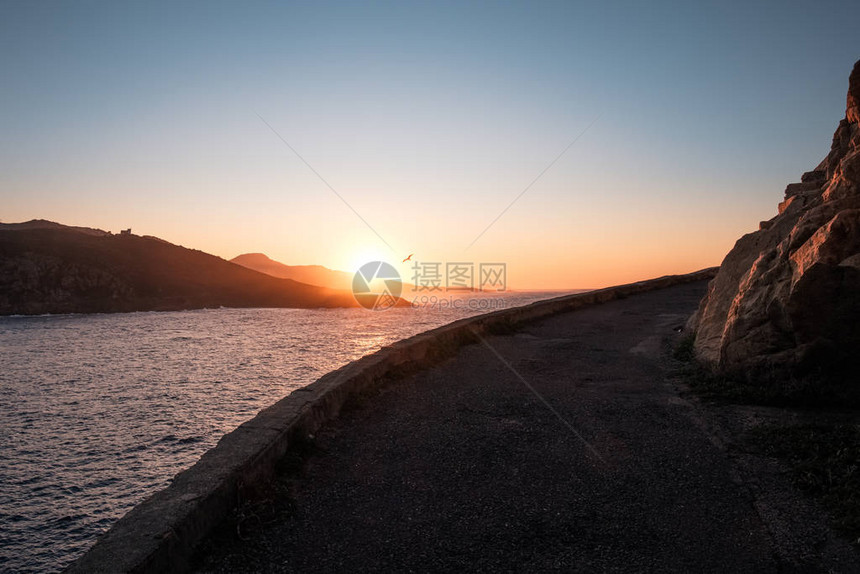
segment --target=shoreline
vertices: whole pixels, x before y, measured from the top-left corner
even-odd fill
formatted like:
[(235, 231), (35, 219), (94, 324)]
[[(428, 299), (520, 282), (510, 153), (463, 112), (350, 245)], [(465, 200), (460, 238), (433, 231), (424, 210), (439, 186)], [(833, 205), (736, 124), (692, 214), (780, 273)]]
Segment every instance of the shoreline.
[(713, 278), (716, 267), (688, 274), (669, 276), (565, 296), (458, 320), (400, 341), (327, 374), (308, 386), (293, 392), (226, 435), (191, 467), (176, 476), (170, 486), (145, 500), (131, 510), (100, 538), (90, 550), (67, 568), (66, 572), (174, 572), (186, 570), (196, 547), (237, 503), (273, 477), (275, 465), (291, 446), (338, 416), (345, 403), (364, 393), (379, 388), (394, 377), (432, 365), (462, 346), (475, 341), (473, 332), (490, 333), (553, 315), (675, 285)]

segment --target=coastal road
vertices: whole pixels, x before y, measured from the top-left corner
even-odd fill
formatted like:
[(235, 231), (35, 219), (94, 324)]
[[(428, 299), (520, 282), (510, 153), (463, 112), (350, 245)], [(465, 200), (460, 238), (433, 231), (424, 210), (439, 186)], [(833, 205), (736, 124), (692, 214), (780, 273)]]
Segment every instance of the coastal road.
[(434, 367), (393, 382), (317, 434), (300, 464), (285, 464), (268, 501), (243, 508), (239, 528), (224, 529), (207, 542), (197, 564), (200, 572), (543, 572), (767, 572), (790, 571), (724, 448), (703, 428), (695, 405), (680, 397), (667, 378), (667, 340), (677, 340), (676, 328), (684, 324), (707, 288), (704, 281), (646, 293), (542, 320), (513, 333), (461, 348), (457, 354)]

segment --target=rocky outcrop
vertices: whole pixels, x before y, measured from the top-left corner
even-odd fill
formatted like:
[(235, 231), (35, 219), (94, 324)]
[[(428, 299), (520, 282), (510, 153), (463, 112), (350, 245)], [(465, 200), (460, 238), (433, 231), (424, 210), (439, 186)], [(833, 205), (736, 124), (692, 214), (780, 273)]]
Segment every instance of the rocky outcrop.
[(741, 373), (757, 378), (814, 372), (835, 374), (860, 366), (860, 64), (858, 60), (850, 76), (846, 115), (835, 132), (830, 153), (815, 169), (801, 175), (801, 182), (789, 185), (775, 217), (761, 224), (759, 230), (741, 237), (726, 257), (690, 325), (696, 331), (695, 350), (699, 359), (723, 371)]

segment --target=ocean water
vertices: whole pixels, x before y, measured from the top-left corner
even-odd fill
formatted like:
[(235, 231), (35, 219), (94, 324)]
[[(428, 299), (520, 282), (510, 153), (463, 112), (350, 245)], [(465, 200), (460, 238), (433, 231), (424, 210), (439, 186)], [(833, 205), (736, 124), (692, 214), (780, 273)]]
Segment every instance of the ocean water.
[(60, 570), (91, 546), (98, 536), (142, 499), (168, 485), (173, 476), (191, 465), (221, 437), (265, 407), (332, 370), (395, 341), (463, 317), (560, 295), (531, 292), (482, 296), (458, 295), (426, 300), (421, 307), (372, 312), (361, 309), (300, 310), (296, 309), (224, 309), (166, 312), (0, 318), (0, 572), (40, 572)]

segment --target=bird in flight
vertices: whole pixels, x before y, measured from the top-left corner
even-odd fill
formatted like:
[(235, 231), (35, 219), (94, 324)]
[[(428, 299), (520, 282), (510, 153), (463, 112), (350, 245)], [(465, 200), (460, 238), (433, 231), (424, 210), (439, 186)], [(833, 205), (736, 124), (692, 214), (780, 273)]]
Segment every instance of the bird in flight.
[(415, 253), (411, 253), (412, 254), (408, 254), (410, 255), (401, 261), (404, 262), (410, 261), (414, 254)]

